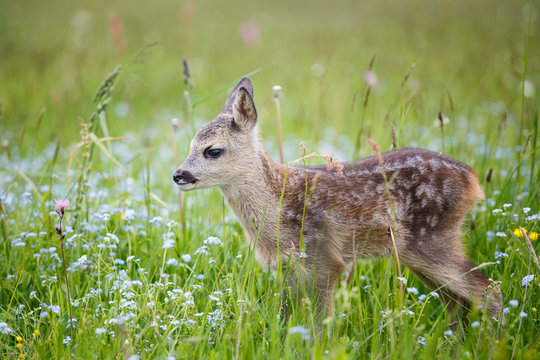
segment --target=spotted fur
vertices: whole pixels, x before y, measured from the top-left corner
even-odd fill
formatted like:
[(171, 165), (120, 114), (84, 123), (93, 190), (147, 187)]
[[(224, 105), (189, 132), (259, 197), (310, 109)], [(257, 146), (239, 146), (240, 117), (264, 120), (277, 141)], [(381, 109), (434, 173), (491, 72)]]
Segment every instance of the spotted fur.
[[(229, 95), (223, 111), (212, 121), (203, 126), (192, 141), (189, 155), (176, 174), (189, 174), (196, 182), (180, 185), (183, 190), (217, 186), (240, 221), (256, 254), (257, 261), (264, 267), (276, 268), (279, 255), (289, 264), (299, 265), (289, 280), (293, 285), (306, 284), (320, 309), (331, 309), (334, 288), (346, 265), (358, 257), (372, 257), (388, 255), (394, 249), (389, 230), (393, 230), (400, 260), (431, 288), (439, 291), (450, 309), (460, 302), (471, 303), (489, 300), (488, 310), (495, 318), (500, 314), (502, 299), (500, 294), (490, 290), (488, 278), (466, 259), (461, 243), (461, 227), (466, 215), (483, 196), (476, 174), (470, 167), (444, 155), (420, 149), (405, 148), (382, 154), (384, 171), (391, 182), (388, 189), (396, 211), (394, 223), (380, 164), (375, 156), (344, 164), (343, 176), (325, 167), (300, 167), (277, 164), (266, 153), (259, 139), (256, 126), (257, 116), (253, 99), (253, 89), (249, 79), (245, 77)], [(224, 154), (218, 159), (205, 159), (202, 152), (209, 147), (224, 148)], [(283, 191), (283, 201), (280, 209), (279, 202)], [(304, 250), (307, 257), (299, 255)]]

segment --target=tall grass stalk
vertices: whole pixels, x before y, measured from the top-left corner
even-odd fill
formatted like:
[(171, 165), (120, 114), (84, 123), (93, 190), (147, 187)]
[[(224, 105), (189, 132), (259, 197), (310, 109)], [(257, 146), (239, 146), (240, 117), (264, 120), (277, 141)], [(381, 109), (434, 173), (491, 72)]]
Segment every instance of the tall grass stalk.
[(69, 324), (71, 331), (72, 339), (74, 339), (74, 329), (72, 312), (71, 303), (70, 286), (68, 281), (67, 272), (67, 263), (65, 258), (65, 254), (64, 243), (65, 235), (62, 229), (64, 215), (65, 211), (65, 207), (69, 206), (69, 202), (59, 201), (61, 202), (56, 201), (59, 208), (55, 210), (59, 217), (59, 221), (58, 225), (55, 229), (59, 237), (61, 248), (62, 259), (64, 274), (64, 279), (67, 291), (67, 298), (68, 305), (70, 324)]
[[(178, 169), (179, 165), (178, 153), (177, 148), (177, 139), (178, 123), (178, 119), (174, 118), (171, 120), (173, 131), (173, 148), (175, 163), (175, 168)], [(180, 217), (180, 222), (182, 229), (184, 237), (185, 237), (185, 227), (184, 206), (182, 192), (179, 188), (178, 191), (178, 198)]]
[[(356, 136), (356, 141), (353, 156), (355, 158), (358, 156), (361, 143), (361, 139), (365, 126), (365, 116), (366, 110), (370, 96), (372, 87), (376, 84), (376, 78), (373, 72), (373, 68), (376, 55), (377, 54), (373, 54), (370, 59), (366, 73), (364, 75), (364, 79), (366, 83), (362, 103), (362, 109), (361, 111), (359, 129)], [(367, 75), (372, 75), (375, 81), (368, 81), (366, 74)]]
[(284, 164), (283, 146), (282, 141), (282, 130), (281, 119), (280, 102), (281, 86), (277, 85), (276, 85), (272, 87), (274, 92), (273, 99), (274, 103), (275, 101), (276, 109), (276, 118), (277, 122), (278, 138), (279, 144), (280, 158), (281, 164)]

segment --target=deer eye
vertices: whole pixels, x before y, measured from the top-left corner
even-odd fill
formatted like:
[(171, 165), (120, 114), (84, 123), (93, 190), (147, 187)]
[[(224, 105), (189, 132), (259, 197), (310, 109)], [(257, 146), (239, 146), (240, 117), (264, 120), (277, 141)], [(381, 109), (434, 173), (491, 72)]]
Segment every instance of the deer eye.
[(215, 159), (219, 157), (223, 154), (223, 150), (221, 149), (214, 149), (208, 148), (204, 150), (204, 157), (208, 159)]

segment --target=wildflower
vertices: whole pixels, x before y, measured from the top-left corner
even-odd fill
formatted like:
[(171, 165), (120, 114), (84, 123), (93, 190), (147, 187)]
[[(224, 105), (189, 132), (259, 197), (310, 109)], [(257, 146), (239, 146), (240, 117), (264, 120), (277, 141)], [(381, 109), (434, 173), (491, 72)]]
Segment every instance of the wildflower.
[(530, 232), (532, 233), (528, 234), (529, 238), (531, 241), (535, 241), (538, 240), (538, 233), (536, 232)]
[(363, 75), (364, 81), (370, 86), (375, 86), (377, 83), (377, 77), (375, 73), (373, 71), (369, 70), (367, 71), (365, 71)]
[(290, 333), (288, 334), (300, 334), (304, 340), (306, 340), (310, 339), (310, 331), (302, 325), (296, 325), (298, 326), (291, 327), (288, 332)]
[(434, 297), (439, 298), (439, 294), (436, 292), (433, 291), (428, 294)]
[(22, 349), (23, 344), (22, 343), (18, 343), (17, 342), (16, 347), (20, 349), (21, 347)]
[(209, 255), (208, 248), (208, 246), (204, 245), (203, 246), (196, 250), (194, 254), (200, 254)]
[(418, 336), (417, 342), (422, 345), (427, 345), (426, 340), (424, 337), (420, 336)]
[(181, 257), (184, 262), (188, 263), (190, 262), (192, 258), (190, 254), (183, 254)]
[(413, 287), (409, 287), (408, 289), (407, 287), (407, 292), (416, 295), (418, 294), (418, 292), (417, 288)]
[(210, 236), (205, 240), (203, 242), (204, 244), (215, 245), (221, 245), (222, 243), (222, 241), (218, 238), (214, 236)]
[(175, 240), (173, 239), (165, 239), (162, 246), (163, 249), (166, 249), (174, 247), (175, 243)]
[(445, 331), (443, 334), (447, 336), (451, 336), (453, 335), (453, 331), (449, 329), (450, 330)]
[[(516, 228), (513, 232), (515, 235), (515, 236), (519, 237), (523, 237), (523, 234), (520, 228)], [(525, 228), (523, 228), (523, 233), (524, 231), (527, 235), (527, 229)]]
[(502, 232), (497, 232), (496, 235), (498, 237), (507, 237), (506, 233)]
[(504, 203), (506, 204), (503, 204), (503, 208), (506, 209), (512, 207), (512, 204), (508, 203)]
[(513, 307), (517, 307), (519, 304), (518, 300), (512, 299), (514, 300), (510, 300), (509, 303), (509, 305)]
[(525, 312), (521, 311), (519, 315), (521, 318), (524, 318), (528, 316), (529, 315)]
[(247, 21), (242, 23), (240, 27), (238, 32), (241, 39), (244, 45), (249, 46), (254, 46), (259, 42), (260, 38), (260, 28), (258, 24), (253, 21)]
[(494, 209), (492, 210), (492, 214), (495, 214), (493, 215), (500, 213), (504, 212), (503, 211), (502, 209)]
[(510, 312), (510, 308), (508, 307), (507, 307), (503, 309), (503, 314), (508, 314)]
[(68, 345), (71, 341), (72, 340), (70, 336), (66, 336), (63, 340), (63, 344), (66, 345)]
[(532, 275), (528, 275), (523, 278), (521, 282), (522, 286), (525, 286), (529, 284), (529, 282), (533, 281), (535, 279), (535, 275), (533, 273)]
[(23, 337), (17, 336), (16, 339), (17, 342), (22, 342), (23, 339), (21, 338)]
[(39, 337), (40, 333), (38, 329), (35, 329), (33, 333), (33, 335), (37, 337), (38, 335)]
[(133, 209), (128, 209), (121, 215), (122, 220), (131, 221), (134, 219), (137, 214), (136, 213)]
[(308, 257), (308, 255), (304, 252), (300, 252), (299, 254), (299, 258), (304, 259)]
[(178, 265), (178, 261), (174, 258), (171, 258), (167, 260), (166, 264), (169, 265), (174, 266)]
[(407, 285), (407, 279), (403, 277), (397, 277), (397, 279), (401, 281), (404, 285)]
[(526, 207), (522, 209), (524, 214), (528, 214), (531, 210), (531, 209), (530, 207)]
[(104, 328), (96, 328), (95, 330), (95, 334), (98, 335), (100, 335), (106, 332), (107, 330)]
[(70, 204), (70, 202), (66, 200), (66, 201), (61, 200), (59, 201), (55, 199), (54, 200), (55, 202), (58, 207), (62, 209), (69, 206)]
[(414, 312), (408, 309), (400, 311), (403, 313), (405, 313), (411, 316), (414, 316), (415, 314)]
[(480, 324), (480, 322), (478, 321), (476, 321), (472, 323), (471, 326), (472, 327), (474, 328), (479, 326)]

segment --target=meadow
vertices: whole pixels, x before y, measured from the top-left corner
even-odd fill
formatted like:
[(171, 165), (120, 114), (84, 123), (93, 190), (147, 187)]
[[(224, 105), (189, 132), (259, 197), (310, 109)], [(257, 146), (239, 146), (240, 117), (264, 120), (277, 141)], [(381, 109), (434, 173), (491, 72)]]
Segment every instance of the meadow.
[[(281, 359), (304, 358), (329, 359), (540, 359), (540, 164), (538, 131), (540, 96), (540, 9), (534, 1), (499, 0), (375, 1), (173, 1), (86, 2), (0, 1), (0, 138), (2, 149), (0, 184), (0, 358), (41, 359)], [(228, 91), (245, 74), (251, 74), (259, 117), (259, 131), (269, 154), (279, 162), (279, 147), (273, 86), (281, 85), (280, 103), (285, 161), (302, 157), (301, 140), (310, 152), (334, 154), (341, 162), (372, 155), (368, 137), (374, 139), (384, 151), (411, 146), (442, 152), (470, 165), (477, 173), (487, 196), (470, 215), (463, 230), (466, 253), (503, 292), (506, 327), (490, 320), (480, 304), (454, 328), (439, 298), (403, 267), (400, 280), (393, 259), (358, 260), (348, 282), (346, 272), (336, 292), (334, 314), (317, 325), (309, 299), (305, 299), (283, 320), (279, 311), (284, 284), (278, 272), (263, 270), (256, 262), (243, 230), (216, 188), (183, 194), (184, 225), (181, 220), (178, 192), (171, 178), (178, 162), (183, 162), (196, 129), (220, 112)]]

